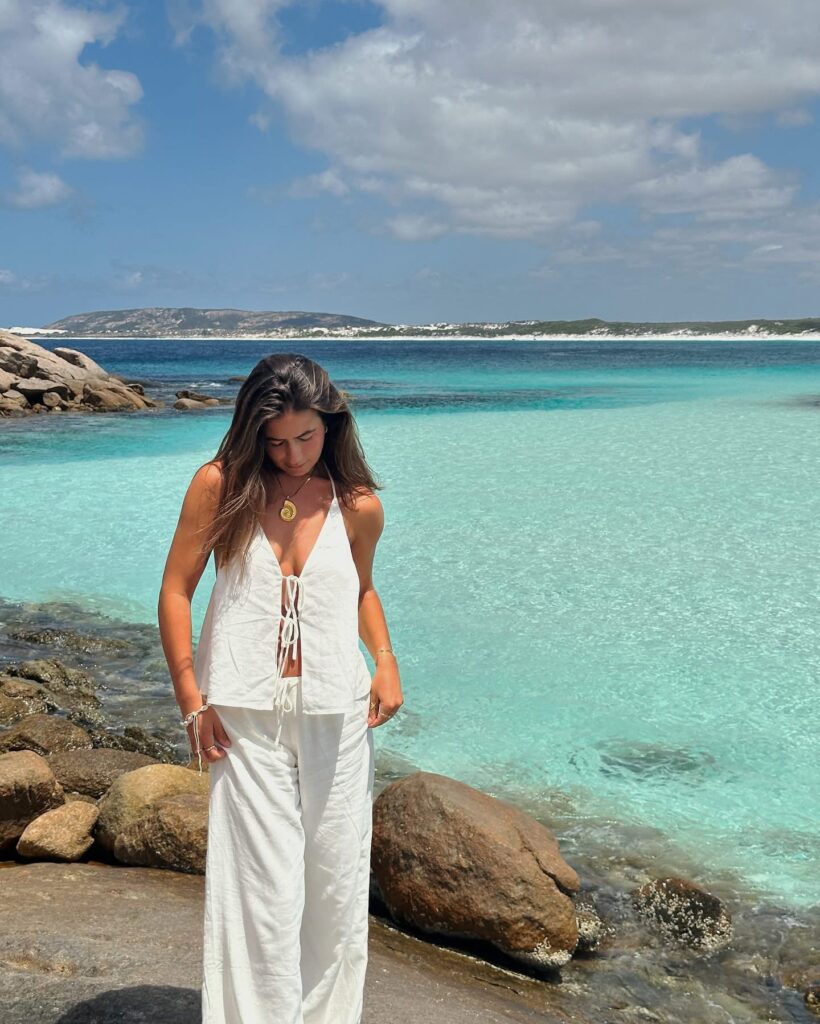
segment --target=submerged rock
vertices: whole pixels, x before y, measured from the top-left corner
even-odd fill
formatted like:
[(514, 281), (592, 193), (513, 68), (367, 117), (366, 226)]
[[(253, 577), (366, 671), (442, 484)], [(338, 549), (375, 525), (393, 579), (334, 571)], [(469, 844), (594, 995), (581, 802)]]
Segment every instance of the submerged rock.
[(641, 887), (633, 894), (633, 902), (640, 917), (668, 940), (698, 950), (711, 952), (724, 946), (730, 941), (732, 934), (731, 918), (719, 898), (680, 878), (668, 878), (652, 881)]
[(177, 399), (173, 404), (174, 408), (180, 410), (188, 410), (216, 406), (223, 404), (229, 404), (233, 401), (230, 398), (221, 400), (216, 397), (188, 390), (180, 390), (175, 393)]
[(34, 659), (25, 661), (13, 666), (7, 666), (5, 670), (6, 674), (38, 682), (55, 694), (74, 697), (78, 696), (91, 703), (99, 705), (100, 701), (96, 693), (97, 684), (93, 677), (79, 669), (69, 667), (56, 659)]
[(579, 907), (576, 912), (576, 917), (578, 932), (578, 943), (575, 951), (588, 953), (595, 951), (598, 947), (605, 929), (602, 920), (592, 908), (586, 907)]
[(393, 918), (427, 932), (486, 941), (517, 960), (532, 966), (558, 968), (569, 960), (578, 943), (579, 933), (572, 896), (580, 888), (577, 874), (562, 858), (555, 838), (541, 823), (516, 808), (458, 781), (427, 772), (417, 772), (386, 787), (374, 802), (372, 867), (382, 897)]
[[(96, 692), (99, 685), (94, 678), (82, 670), (67, 666), (57, 659), (46, 658), (28, 660), (6, 667), (7, 676), (3, 678), (2, 689), (8, 696), (17, 696), (22, 692), (9, 687), (8, 682), (9, 677), (25, 681), (30, 686), (35, 682), (41, 689), (37, 695), (46, 703), (48, 710), (60, 710), (82, 727), (93, 729), (103, 724), (104, 718), (101, 710), (102, 702)], [(36, 694), (30, 689), (28, 697), (33, 698)]]
[(56, 751), (63, 751), (92, 746), (91, 737), (84, 729), (60, 716), (45, 714), (32, 714), (27, 716), (0, 734), (0, 751), (4, 752), (30, 750), (42, 755), (46, 755)]
[(8, 630), (8, 636), (21, 642), (39, 646), (52, 646), (62, 648), (80, 654), (100, 653), (115, 654), (130, 651), (134, 645), (126, 640), (82, 634), (70, 629), (41, 628), (37, 629), (19, 627)]

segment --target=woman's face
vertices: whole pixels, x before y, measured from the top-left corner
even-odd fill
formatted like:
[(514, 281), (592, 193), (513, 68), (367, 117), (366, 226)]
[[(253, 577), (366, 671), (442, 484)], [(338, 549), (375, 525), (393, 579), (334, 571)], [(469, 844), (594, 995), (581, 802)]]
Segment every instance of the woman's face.
[(325, 438), (325, 428), (322, 418), (314, 409), (298, 411), (287, 411), (277, 417), (267, 420), (265, 427), (265, 441), (266, 453), (277, 470), (292, 476), (303, 476), (311, 472), (321, 456)]

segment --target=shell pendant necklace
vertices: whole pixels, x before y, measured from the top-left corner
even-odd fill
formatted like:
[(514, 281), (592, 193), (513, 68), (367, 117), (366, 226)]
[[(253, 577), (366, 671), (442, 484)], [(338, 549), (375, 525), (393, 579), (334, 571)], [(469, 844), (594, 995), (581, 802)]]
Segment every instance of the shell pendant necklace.
[[(291, 494), (285, 494), (284, 502), (279, 511), (279, 515), (282, 520), (288, 522), (292, 521), (297, 516), (297, 508), (291, 498), (295, 496), (310, 479), (311, 479), (312, 474)], [(276, 482), (283, 494), (285, 493), (279, 480), (278, 474), (276, 476)]]

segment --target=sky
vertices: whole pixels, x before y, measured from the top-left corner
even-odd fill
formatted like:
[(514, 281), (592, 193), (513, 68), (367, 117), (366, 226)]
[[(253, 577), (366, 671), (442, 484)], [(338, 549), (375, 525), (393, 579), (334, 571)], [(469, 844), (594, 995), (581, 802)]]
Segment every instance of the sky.
[(43, 326), (72, 313), (151, 306), (323, 311), (407, 324), (597, 317), (635, 321), (820, 316), (820, 59), (820, 4), (813, 0), (351, 0), (0, 0), (0, 326)]

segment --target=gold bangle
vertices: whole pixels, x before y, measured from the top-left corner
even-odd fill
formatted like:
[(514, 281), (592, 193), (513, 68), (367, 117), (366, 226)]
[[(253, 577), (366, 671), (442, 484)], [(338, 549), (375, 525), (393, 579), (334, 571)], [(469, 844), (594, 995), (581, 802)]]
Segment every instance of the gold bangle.
[(384, 652), (391, 653), (396, 658), (395, 652), (390, 648), (378, 648), (376, 652), (376, 660), (379, 653)]

